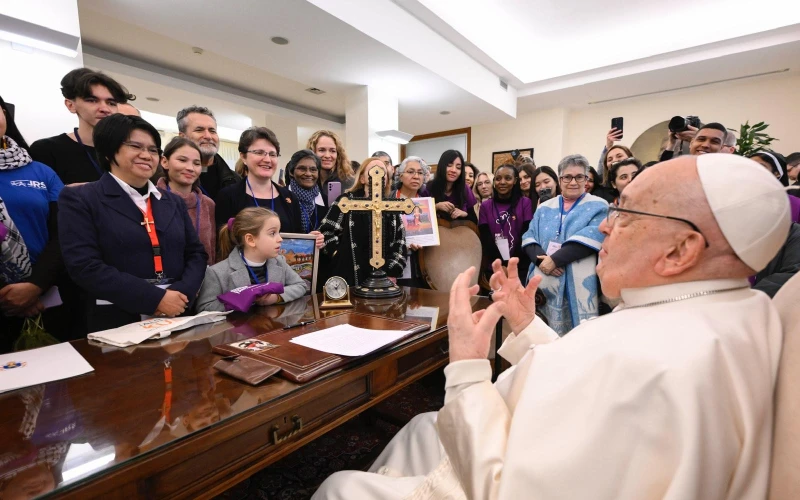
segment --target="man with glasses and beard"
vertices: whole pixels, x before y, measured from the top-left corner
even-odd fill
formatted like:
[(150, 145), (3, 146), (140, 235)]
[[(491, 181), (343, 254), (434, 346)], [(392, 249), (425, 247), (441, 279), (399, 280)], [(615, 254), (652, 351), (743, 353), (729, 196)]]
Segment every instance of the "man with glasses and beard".
[(176, 116), (180, 136), (188, 138), (200, 148), (201, 154), (202, 172), (199, 179), (201, 189), (210, 198), (217, 202), (217, 195), (222, 188), (236, 183), (240, 178), (227, 164), (223, 158), (217, 154), (219, 149), (219, 137), (217, 131), (217, 124), (213, 114), (208, 108), (194, 105), (180, 110)]

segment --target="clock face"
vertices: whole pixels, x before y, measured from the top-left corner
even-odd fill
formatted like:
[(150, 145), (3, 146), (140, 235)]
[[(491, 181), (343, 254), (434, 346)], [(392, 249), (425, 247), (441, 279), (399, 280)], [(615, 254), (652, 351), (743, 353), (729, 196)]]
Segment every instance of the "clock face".
[(337, 300), (344, 298), (347, 293), (348, 287), (347, 283), (342, 277), (334, 276), (327, 280), (325, 284), (325, 293), (330, 299)]

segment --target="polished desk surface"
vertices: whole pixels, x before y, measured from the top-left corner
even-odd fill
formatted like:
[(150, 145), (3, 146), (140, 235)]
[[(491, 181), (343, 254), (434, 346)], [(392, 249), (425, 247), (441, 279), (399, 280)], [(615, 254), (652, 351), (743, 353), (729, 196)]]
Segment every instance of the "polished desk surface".
[[(402, 298), (374, 301), (355, 298), (355, 311), (402, 319), (418, 319), (431, 322), (432, 330), (412, 337), (389, 349), (360, 359), (343, 369), (333, 371), (305, 384), (297, 384), (274, 377), (255, 387), (241, 383), (214, 370), (211, 366), (221, 357), (211, 352), (213, 346), (237, 341), (289, 324), (341, 313), (342, 310), (319, 310), (320, 296), (306, 297), (285, 305), (262, 308), (250, 314), (232, 315), (224, 322), (202, 326), (175, 334), (169, 338), (123, 349), (84, 340), (73, 342), (75, 347), (96, 370), (88, 375), (0, 394), (0, 498), (32, 498), (44, 494), (59, 494), (133, 467), (147, 456), (209, 433), (211, 429), (260, 408), (280, 404), (286, 399), (376, 359), (389, 358), (392, 352), (431, 336), (445, 337), (449, 293), (406, 288)], [(473, 298), (474, 309), (486, 307), (486, 300)], [(172, 373), (171, 396), (166, 383), (167, 371)], [(445, 362), (446, 348), (442, 352), (439, 366)]]

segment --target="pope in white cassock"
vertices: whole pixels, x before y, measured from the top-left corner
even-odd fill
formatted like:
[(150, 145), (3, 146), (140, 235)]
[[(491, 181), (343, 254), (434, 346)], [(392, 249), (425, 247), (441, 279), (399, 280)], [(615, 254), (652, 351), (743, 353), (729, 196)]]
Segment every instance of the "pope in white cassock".
[[(418, 416), (398, 433), (368, 472), (338, 472), (323, 483), (314, 499), (629, 499), (764, 499), (768, 488), (773, 410), (772, 398), (782, 340), (780, 320), (767, 295), (750, 289), (747, 278), (766, 266), (784, 243), (790, 227), (789, 203), (780, 183), (756, 162), (733, 155), (711, 154), (698, 157), (683, 156), (647, 169), (624, 191), (618, 210), (613, 208), (599, 229), (606, 235), (597, 269), (605, 295), (623, 300), (613, 313), (581, 324), (561, 339), (533, 314), (537, 277), (524, 289), (518, 281), (515, 258), (508, 265), (508, 277), (496, 261), (492, 281), (494, 305), (471, 316), (469, 280), (475, 269), (464, 272), (451, 287), (449, 318), (450, 363), (446, 368), (445, 406), (438, 412)], [(503, 344), (499, 353), (513, 365), (492, 384), (488, 352), (494, 325), (502, 314), (515, 332)]]

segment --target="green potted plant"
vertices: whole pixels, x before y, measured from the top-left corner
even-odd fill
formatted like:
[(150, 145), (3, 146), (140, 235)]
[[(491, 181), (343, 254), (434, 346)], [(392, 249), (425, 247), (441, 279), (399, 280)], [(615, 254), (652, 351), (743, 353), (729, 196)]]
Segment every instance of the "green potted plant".
[(739, 136), (736, 142), (736, 149), (735, 153), (744, 157), (748, 157), (758, 152), (769, 149), (772, 142), (778, 140), (768, 135), (765, 131), (769, 125), (762, 121), (751, 126), (748, 121), (740, 126)]

